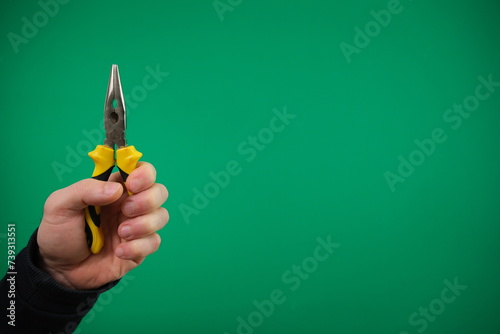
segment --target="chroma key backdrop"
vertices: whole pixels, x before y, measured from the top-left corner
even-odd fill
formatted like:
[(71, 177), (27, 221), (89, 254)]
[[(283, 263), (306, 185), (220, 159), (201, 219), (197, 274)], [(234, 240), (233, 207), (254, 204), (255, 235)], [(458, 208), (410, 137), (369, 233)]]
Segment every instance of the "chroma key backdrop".
[(500, 333), (500, 239), (500, 6), (498, 1), (440, 1), (420, 0), (332, 1), (192, 0), (151, 1), (3, 0), (0, 5), (0, 100), (2, 159), (0, 248), (1, 272), (7, 272), (9, 223), (15, 226), (17, 251), (21, 250), (41, 220), (45, 199), (56, 190), (91, 176), (93, 163), (86, 154), (103, 141), (103, 106), (111, 65), (118, 64), (127, 107), (127, 138), (158, 171), (158, 181), (166, 185), (171, 195), (165, 205), (170, 214), (169, 224), (161, 231), (162, 247), (100, 298), (75, 331), (79, 333), (332, 334)]

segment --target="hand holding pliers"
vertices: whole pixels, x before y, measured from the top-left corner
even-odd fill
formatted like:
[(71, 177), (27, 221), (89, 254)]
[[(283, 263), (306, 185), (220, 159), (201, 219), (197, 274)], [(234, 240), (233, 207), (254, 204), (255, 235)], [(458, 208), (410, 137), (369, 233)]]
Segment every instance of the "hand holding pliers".
[[(117, 65), (112, 65), (111, 73), (105, 101), (104, 114), (104, 125), (106, 136), (104, 141), (104, 145), (98, 145), (93, 151), (88, 154), (94, 162), (95, 166), (92, 176), (92, 178), (103, 181), (107, 181), (116, 163), (124, 182), (126, 182), (128, 176), (136, 167), (138, 161), (143, 154), (136, 150), (134, 146), (127, 146), (125, 137), (126, 121), (126, 109)], [(88, 245), (91, 252), (95, 254), (99, 253), (104, 244), (104, 236), (101, 227), (99, 206), (88, 206), (85, 210), (85, 226)]]

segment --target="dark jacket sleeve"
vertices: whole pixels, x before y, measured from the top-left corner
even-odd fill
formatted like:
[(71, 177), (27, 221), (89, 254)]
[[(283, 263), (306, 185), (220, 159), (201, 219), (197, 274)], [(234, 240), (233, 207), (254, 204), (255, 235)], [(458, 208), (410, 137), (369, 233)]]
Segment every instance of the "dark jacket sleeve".
[(8, 274), (0, 281), (1, 305), (2, 313), (0, 328), (0, 333), (51, 333), (55, 334), (66, 333), (71, 333), (75, 330), (82, 319), (96, 302), (99, 295), (116, 285), (118, 281), (112, 282), (94, 290), (73, 290), (65, 287), (58, 283), (48, 274), (37, 266), (38, 246), (36, 240), (37, 230), (31, 237), (26, 248), (19, 252), (16, 258), (14, 274)]

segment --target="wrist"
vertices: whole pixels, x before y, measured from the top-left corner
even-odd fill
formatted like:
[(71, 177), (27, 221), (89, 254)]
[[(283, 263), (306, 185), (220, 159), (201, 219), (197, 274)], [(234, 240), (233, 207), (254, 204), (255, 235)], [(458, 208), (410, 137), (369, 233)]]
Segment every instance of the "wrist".
[(57, 267), (53, 265), (39, 252), (38, 252), (35, 265), (45, 272), (49, 274), (56, 282), (67, 288), (74, 290), (78, 290), (74, 285), (70, 283), (70, 282), (64, 274), (64, 271), (57, 269)]

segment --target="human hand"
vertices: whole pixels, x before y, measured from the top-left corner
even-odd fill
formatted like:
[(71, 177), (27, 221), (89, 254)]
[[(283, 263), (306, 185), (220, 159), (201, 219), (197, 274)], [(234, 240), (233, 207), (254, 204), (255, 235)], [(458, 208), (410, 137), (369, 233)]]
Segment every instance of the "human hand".
[[(168, 192), (164, 185), (156, 183), (156, 170), (150, 163), (139, 162), (137, 168), (131, 172), (127, 180), (126, 187), (133, 195), (128, 195), (119, 172), (112, 174), (108, 182), (104, 182), (92, 179), (86, 179), (54, 192), (47, 199), (44, 208), (44, 214), (38, 232), (37, 239), (40, 255), (39, 266), (65, 287), (75, 289), (94, 289), (124, 276), (127, 272), (136, 267), (150, 254), (157, 250), (161, 242), (160, 236), (156, 232), (165, 226), (169, 218), (167, 210), (161, 207), (168, 197)], [(84, 208), (90, 205), (101, 206), (101, 226), (104, 236), (104, 246), (98, 254), (92, 254), (88, 248), (85, 231)]]

